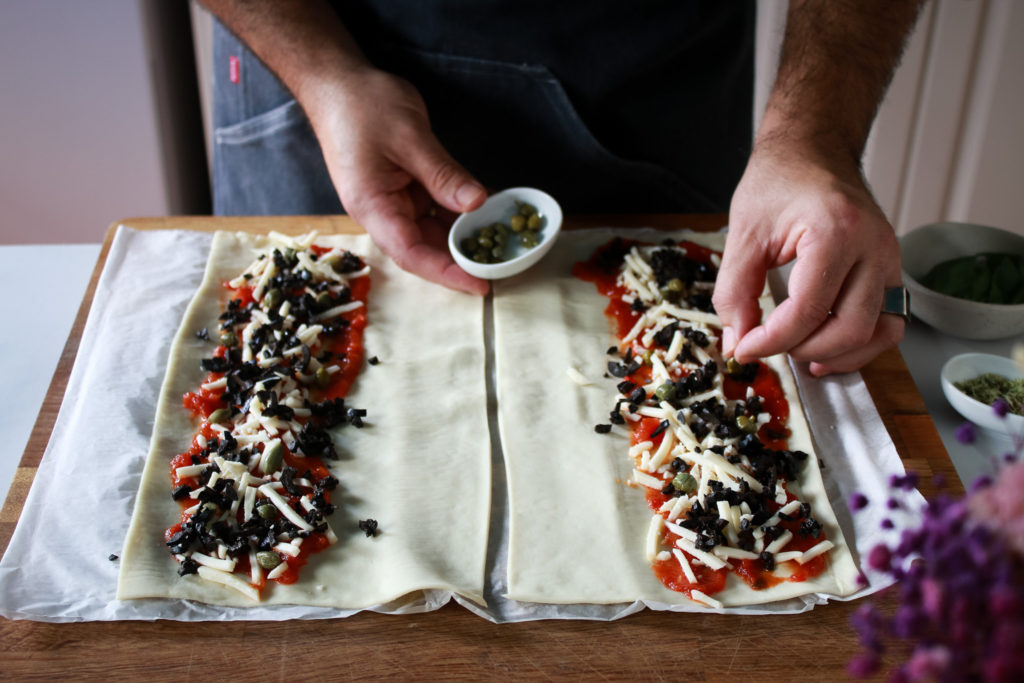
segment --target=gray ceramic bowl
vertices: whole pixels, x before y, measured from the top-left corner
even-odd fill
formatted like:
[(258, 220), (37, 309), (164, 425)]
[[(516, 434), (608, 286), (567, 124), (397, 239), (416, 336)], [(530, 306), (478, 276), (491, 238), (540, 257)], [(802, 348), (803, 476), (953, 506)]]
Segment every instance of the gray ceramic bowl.
[(944, 295), (924, 287), (920, 282), (933, 266), (950, 259), (989, 251), (1024, 254), (1024, 236), (992, 227), (967, 223), (944, 222), (924, 225), (904, 235), (900, 240), (904, 284), (911, 293), (911, 314), (947, 334), (967, 339), (982, 340), (1000, 339), (1024, 333), (1024, 304), (1005, 305), (974, 302)]

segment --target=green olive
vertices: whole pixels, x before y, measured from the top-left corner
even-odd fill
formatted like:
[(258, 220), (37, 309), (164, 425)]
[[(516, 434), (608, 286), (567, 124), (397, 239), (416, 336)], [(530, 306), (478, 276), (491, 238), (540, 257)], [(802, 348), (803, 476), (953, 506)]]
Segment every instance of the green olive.
[(266, 475), (279, 470), (283, 464), (284, 448), (280, 441), (275, 441), (272, 445), (264, 447), (260, 460), (260, 468)]
[(666, 288), (670, 291), (676, 293), (681, 293), (684, 289), (684, 284), (682, 280), (678, 278), (671, 278), (666, 284)]
[(231, 408), (220, 408), (215, 410), (209, 415), (208, 420), (209, 424), (219, 424), (227, 421), (231, 418), (232, 414)]
[(319, 294), (316, 299), (316, 303), (320, 309), (325, 309), (329, 308), (333, 302), (333, 298), (330, 292), (324, 291)]
[(495, 230), (493, 226), (484, 226), (478, 230), (478, 240), (480, 236), (481, 237), (490, 238), (494, 236)]
[(468, 237), (463, 239), (461, 245), (463, 252), (467, 254), (472, 254), (476, 250), (477, 246), (477, 240), (473, 237)]
[(271, 503), (264, 503), (256, 507), (257, 514), (263, 519), (268, 521), (277, 519), (280, 515), (280, 514), (276, 506)]
[(238, 339), (235, 333), (229, 330), (222, 332), (219, 336), (219, 342), (221, 345), (229, 347), (234, 346), (238, 343)]
[(331, 383), (331, 374), (325, 367), (321, 367), (316, 370), (315, 379), (319, 387), (325, 388)]
[(655, 389), (655, 397), (660, 401), (670, 401), (674, 399), (676, 395), (677, 389), (675, 384), (671, 382), (665, 382)]
[(509, 222), (512, 230), (513, 231), (518, 233), (523, 231), (526, 228), (527, 222), (526, 218), (523, 216), (518, 214), (513, 216), (512, 216)]
[(494, 246), (494, 242), (491, 236), (483, 236), (477, 239), (479, 247), (490, 250)]
[(283, 294), (280, 289), (275, 288), (266, 292), (263, 299), (264, 305), (269, 309), (275, 309), (279, 307), (283, 299)]
[(258, 551), (256, 555), (257, 562), (262, 569), (271, 570), (281, 564), (282, 560), (278, 553), (271, 551)]
[(527, 220), (526, 225), (527, 229), (534, 231), (537, 231), (541, 229), (543, 223), (543, 219), (536, 213), (529, 216)]
[(537, 213), (536, 207), (531, 204), (523, 202), (519, 204), (519, 214), (525, 217), (528, 217)]

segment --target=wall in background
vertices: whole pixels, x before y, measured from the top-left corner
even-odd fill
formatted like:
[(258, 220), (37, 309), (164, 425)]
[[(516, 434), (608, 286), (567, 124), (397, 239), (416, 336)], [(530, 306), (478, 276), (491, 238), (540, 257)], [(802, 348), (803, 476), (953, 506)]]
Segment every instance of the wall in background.
[[(934, 0), (925, 6), (875, 123), (867, 145), (864, 162), (865, 173), (879, 203), (900, 234), (925, 223), (946, 220), (988, 224), (1024, 234), (1024, 50), (1024, 4), (1015, 0)], [(758, 4), (759, 15), (755, 120), (763, 110), (776, 68), (776, 55), (788, 4), (783, 0), (767, 0)]]
[(132, 215), (160, 215), (209, 211), (209, 195), (187, 3), (156, 0), (7, 0), (0, 4), (0, 166), (0, 243), (100, 242), (110, 222)]

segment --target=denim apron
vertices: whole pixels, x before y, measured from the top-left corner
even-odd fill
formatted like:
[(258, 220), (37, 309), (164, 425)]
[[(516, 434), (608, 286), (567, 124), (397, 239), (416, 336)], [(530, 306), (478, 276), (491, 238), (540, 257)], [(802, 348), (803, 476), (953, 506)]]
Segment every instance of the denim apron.
[[(680, 27), (672, 25), (666, 36), (640, 36), (640, 47), (625, 43), (621, 24), (631, 18), (648, 32), (662, 30), (668, 19), (645, 21), (641, 10), (561, 33), (570, 41), (544, 43), (557, 25), (580, 26), (569, 19), (574, 2), (540, 4), (546, 31), (532, 31), (522, 9), (532, 2), (504, 3), (446, 0), (461, 12), (442, 12), (411, 0), (339, 2), (343, 21), (374, 64), (410, 80), (424, 97), (434, 133), (452, 155), (491, 190), (524, 184), (547, 190), (570, 212), (724, 212), (749, 154), (751, 132), (753, 11), (750, 3), (651, 2), (680, 15), (678, 22), (701, 23), (686, 31), (697, 36), (686, 49), (673, 53)], [(243, 44), (214, 22), (214, 210), (218, 215), (327, 214), (343, 212), (312, 130), (300, 107), (282, 85)], [(465, 13), (495, 11), (499, 4), (519, 12), (498, 17), (508, 33), (531, 36), (518, 47), (488, 41), (485, 29)], [(546, 51), (562, 54), (549, 64), (528, 59)], [(605, 1), (603, 5), (632, 8), (634, 4)], [(589, 39), (570, 42), (583, 31)]]

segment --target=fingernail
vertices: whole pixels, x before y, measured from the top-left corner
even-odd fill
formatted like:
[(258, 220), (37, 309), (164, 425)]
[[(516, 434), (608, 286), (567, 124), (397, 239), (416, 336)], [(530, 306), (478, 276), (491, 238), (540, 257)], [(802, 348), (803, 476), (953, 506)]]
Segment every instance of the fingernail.
[(735, 333), (730, 326), (723, 327), (722, 340), (722, 349), (723, 355), (727, 357), (731, 355), (736, 344)]
[(460, 207), (469, 207), (484, 191), (483, 187), (475, 183), (467, 182), (459, 187), (455, 194), (455, 198)]

